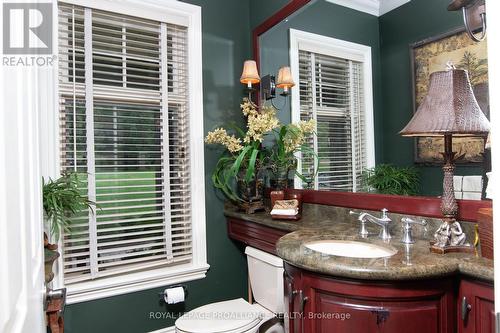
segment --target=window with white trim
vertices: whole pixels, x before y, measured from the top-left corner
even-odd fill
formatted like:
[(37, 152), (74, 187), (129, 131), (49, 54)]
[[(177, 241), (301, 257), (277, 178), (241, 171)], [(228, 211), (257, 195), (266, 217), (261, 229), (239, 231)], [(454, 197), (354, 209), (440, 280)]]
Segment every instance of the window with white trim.
[[(346, 48), (342, 47), (340, 52), (335, 52), (335, 43), (329, 43), (322, 49), (324, 39), (333, 40), (333, 39), (321, 36), (301, 42), (294, 39), (296, 44), (295, 69), (296, 74), (299, 79), (299, 84), (294, 93), (298, 95), (298, 103), (294, 103), (292, 107), (293, 118), (303, 120), (316, 119), (316, 135), (308, 137), (308, 145), (318, 154), (318, 160), (309, 155), (301, 160), (300, 167), (303, 174), (309, 176), (317, 169), (317, 175), (314, 185), (314, 189), (340, 191), (357, 191), (361, 189), (362, 172), (373, 165), (373, 142), (368, 137), (372, 135), (373, 131), (372, 125), (366, 122), (371, 120), (371, 108), (366, 107), (366, 82), (367, 78), (364, 57), (367, 53), (360, 54), (346, 52)], [(370, 118), (366, 115), (370, 111)]]
[[(60, 164), (62, 172), (75, 172), (80, 179), (82, 190), (96, 206), (76, 216), (62, 238), (62, 270), (65, 285), (69, 287), (89, 281), (100, 281), (142, 272), (161, 271), (168, 275), (169, 267), (193, 268), (194, 263), (200, 264), (206, 260), (204, 241), (193, 241), (193, 228), (197, 224), (196, 237), (204, 237), (204, 216), (194, 217), (193, 200), (204, 200), (204, 192), (193, 191), (193, 182), (203, 182), (203, 168), (194, 171), (193, 150), (198, 154), (203, 151), (202, 130), (201, 121), (192, 119), (202, 117), (202, 108), (193, 109), (193, 100), (200, 101), (201, 91), (192, 91), (192, 79), (202, 77), (189, 72), (195, 58), (191, 56), (189, 26), (147, 17), (144, 13), (136, 17), (113, 11), (99, 9), (61, 2), (58, 7)], [(196, 122), (199, 133), (195, 133), (192, 122)]]

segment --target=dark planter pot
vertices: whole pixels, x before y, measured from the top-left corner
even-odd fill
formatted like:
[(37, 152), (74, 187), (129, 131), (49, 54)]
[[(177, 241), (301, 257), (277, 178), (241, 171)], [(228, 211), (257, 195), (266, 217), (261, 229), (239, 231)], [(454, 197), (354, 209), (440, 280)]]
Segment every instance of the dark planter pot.
[(279, 190), (283, 190), (289, 188), (293, 188), (293, 179), (290, 179), (289, 174), (290, 176), (290, 169), (288, 168), (277, 168), (276, 170), (272, 170), (269, 181), (270, 187), (273, 189)]
[(52, 281), (54, 277), (53, 266), (54, 262), (60, 257), (60, 253), (57, 250), (57, 245), (48, 243), (48, 236), (44, 232), (44, 265), (45, 279), (45, 283), (47, 284)]
[(257, 177), (254, 177), (254, 179), (248, 182), (245, 181), (246, 170), (240, 170), (237, 177), (237, 187), (238, 195), (246, 202), (251, 202), (258, 201), (263, 199), (264, 185), (264, 179), (260, 172), (257, 172)]
[(278, 190), (282, 190), (290, 188), (293, 188), (294, 186), (293, 180), (286, 178), (280, 178), (276, 179), (270, 179), (270, 188)]
[(52, 281), (54, 277), (53, 266), (54, 262), (60, 257), (60, 253), (56, 251), (50, 250), (46, 248), (44, 250), (44, 257), (45, 277), (45, 283), (48, 283)]
[(262, 172), (259, 170), (256, 171), (256, 175), (251, 181), (247, 182), (245, 181), (246, 169), (243, 169), (238, 172), (236, 179), (237, 188), (237, 192), (239, 196), (244, 201), (239, 204), (240, 208), (250, 214), (260, 210), (264, 209), (263, 199), (264, 193), (264, 178)]

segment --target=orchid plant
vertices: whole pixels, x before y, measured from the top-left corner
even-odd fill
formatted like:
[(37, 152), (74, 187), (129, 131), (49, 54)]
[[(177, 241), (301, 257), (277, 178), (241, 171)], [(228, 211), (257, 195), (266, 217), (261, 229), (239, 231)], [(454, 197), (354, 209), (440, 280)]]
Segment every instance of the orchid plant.
[[(296, 166), (294, 154), (298, 151), (306, 151), (304, 144), (307, 134), (313, 133), (315, 126), (314, 121), (302, 121), (297, 124), (281, 125), (276, 115), (276, 109), (271, 106), (262, 106), (259, 111), (256, 106), (245, 97), (240, 105), (243, 114), (247, 120), (246, 132), (237, 126), (233, 126), (233, 133), (229, 133), (225, 128), (220, 127), (208, 133), (205, 139), (206, 144), (218, 144), (224, 146), (226, 150), (218, 162), (212, 176), (212, 181), (215, 187), (221, 190), (229, 200), (237, 203), (246, 201), (235, 188), (235, 182), (241, 182), (248, 185), (256, 181), (261, 170), (284, 164), (288, 166), (292, 163)], [(266, 148), (264, 144), (265, 138), (274, 134), (277, 144)]]
[[(263, 107), (260, 113), (254, 104), (245, 98), (240, 106), (243, 114), (247, 119), (247, 131), (245, 132), (237, 126), (233, 126), (238, 137), (234, 134), (228, 134), (227, 130), (223, 128), (218, 128), (208, 133), (205, 139), (206, 143), (223, 145), (228, 151), (219, 159), (212, 177), (212, 181), (215, 187), (219, 189), (233, 202), (241, 202), (245, 201), (238, 193), (235, 189), (234, 183), (238, 176), (243, 183), (248, 184), (255, 180), (259, 171), (263, 166), (263, 162), (265, 158), (265, 152), (262, 147), (262, 143), (266, 135), (279, 126), (279, 122), (276, 116), (276, 110), (271, 107)], [(241, 177), (241, 170), (245, 171), (243, 177)]]
[(283, 125), (278, 129), (273, 130), (275, 137), (275, 144), (269, 148), (268, 161), (268, 166), (275, 175), (276, 178), (285, 177), (286, 181), (291, 170), (294, 171), (295, 175), (301, 179), (304, 183), (308, 184), (312, 183), (317, 173), (317, 168), (307, 177), (297, 169), (297, 159), (296, 157), (299, 153), (303, 160), (307, 157), (318, 159), (317, 155), (311, 147), (306, 142), (308, 137), (315, 134), (316, 123), (312, 118), (311, 120)]

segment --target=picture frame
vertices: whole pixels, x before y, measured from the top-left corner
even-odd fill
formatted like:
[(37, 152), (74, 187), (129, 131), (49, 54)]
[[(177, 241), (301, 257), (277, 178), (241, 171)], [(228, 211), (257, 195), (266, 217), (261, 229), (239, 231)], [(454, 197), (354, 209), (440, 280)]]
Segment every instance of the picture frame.
[[(452, 63), (456, 68), (468, 70), (473, 90), (479, 105), (489, 120), (488, 72), (487, 55), (487, 40), (479, 43), (472, 41), (463, 27), (454, 29), (445, 33), (410, 44), (410, 52), (412, 87), (413, 111), (414, 113), (426, 95), (429, 82), (430, 74), (436, 71), (445, 70), (448, 63)], [(415, 163), (427, 165), (440, 165), (444, 162), (441, 154), (444, 150), (444, 139), (436, 137), (417, 137), (415, 141)], [(455, 138), (453, 140), (453, 150), (459, 156), (463, 156), (455, 162), (462, 165), (477, 165), (484, 162), (484, 152), (485, 138)]]

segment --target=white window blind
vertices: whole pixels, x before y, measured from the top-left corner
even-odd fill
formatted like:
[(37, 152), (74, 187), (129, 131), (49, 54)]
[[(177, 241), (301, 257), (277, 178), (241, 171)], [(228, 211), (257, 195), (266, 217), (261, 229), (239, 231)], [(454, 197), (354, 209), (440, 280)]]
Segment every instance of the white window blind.
[(360, 190), (362, 170), (367, 167), (367, 162), (363, 81), (363, 64), (359, 62), (302, 50), (299, 50), (299, 70), (300, 116), (301, 120), (315, 119), (317, 123), (316, 136), (309, 136), (308, 143), (319, 156), (319, 165), (315, 165), (316, 161), (312, 158), (304, 157), (301, 162), (302, 172), (309, 176), (318, 166), (318, 174), (313, 188), (323, 190), (354, 191)]
[(187, 27), (66, 4), (59, 4), (59, 74), (61, 167), (64, 172), (76, 172), (82, 183), (81, 189), (97, 206), (76, 216), (63, 236), (63, 269), (65, 285), (114, 275), (190, 262), (192, 258), (189, 122)]

